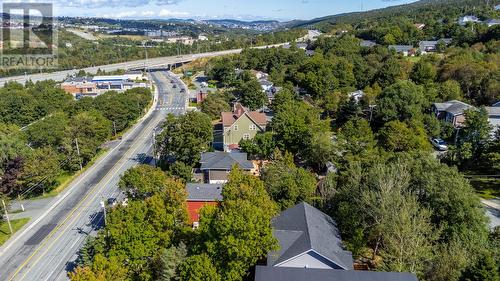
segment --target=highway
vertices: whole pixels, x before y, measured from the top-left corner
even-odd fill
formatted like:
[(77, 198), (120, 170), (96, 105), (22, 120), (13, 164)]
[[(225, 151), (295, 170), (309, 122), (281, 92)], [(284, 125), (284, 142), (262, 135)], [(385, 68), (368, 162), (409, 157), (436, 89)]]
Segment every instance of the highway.
[[(120, 63), (112, 64), (83, 68), (85, 72), (94, 74), (97, 73), (98, 69), (108, 72), (120, 69), (130, 70), (129, 69), (145, 68), (146, 64), (150, 68), (160, 67), (180, 63), (190, 62), (198, 58), (205, 58), (240, 53), (243, 49), (232, 49), (223, 51), (202, 53), (177, 56), (153, 58)], [(73, 69), (75, 70), (56, 71), (58, 72), (35, 74), (7, 77), (0, 78), (0, 87), (9, 81), (15, 81), (23, 84), (30, 79), (33, 82), (45, 80), (63, 81), (65, 79), (69, 76), (77, 74), (80, 69)], [(272, 47), (278, 47), (287, 43), (256, 47), (254, 48), (261, 49)]]
[[(120, 143), (111, 149), (91, 167), (74, 180), (66, 190), (51, 201), (33, 217), (29, 223), (17, 233), (0, 248), (0, 280), (68, 280), (67, 272), (74, 268), (78, 252), (88, 236), (96, 233), (103, 224), (103, 210), (99, 202), (105, 201), (109, 198), (124, 198), (117, 186), (120, 176), (129, 168), (140, 163), (148, 163), (152, 160), (151, 155), (153, 140), (153, 133), (169, 113), (179, 115), (185, 113), (186, 93), (180, 93), (180, 87), (172, 88), (171, 79), (177, 80), (172, 74), (164, 72), (153, 72), (151, 75), (156, 84), (156, 91), (153, 105), (142, 119), (124, 135)], [(180, 81), (176, 82), (181, 85)]]

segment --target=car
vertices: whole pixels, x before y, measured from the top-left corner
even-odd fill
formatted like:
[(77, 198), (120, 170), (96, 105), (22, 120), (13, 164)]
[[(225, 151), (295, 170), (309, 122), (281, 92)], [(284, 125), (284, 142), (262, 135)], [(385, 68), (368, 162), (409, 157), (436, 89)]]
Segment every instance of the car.
[(178, 87), (177, 86), (176, 84), (173, 84), (173, 87), (174, 89)]
[(173, 84), (176, 82), (173, 80), (170, 81), (172, 85)]
[(181, 93), (185, 93), (185, 89), (181, 89), (180, 92)]
[(109, 206), (113, 207), (117, 205), (118, 203), (117, 199), (115, 198), (108, 198), (107, 202)]
[(431, 141), (432, 145), (437, 149), (441, 151), (444, 151), (448, 150), (448, 147), (445, 141), (439, 138), (432, 138)]

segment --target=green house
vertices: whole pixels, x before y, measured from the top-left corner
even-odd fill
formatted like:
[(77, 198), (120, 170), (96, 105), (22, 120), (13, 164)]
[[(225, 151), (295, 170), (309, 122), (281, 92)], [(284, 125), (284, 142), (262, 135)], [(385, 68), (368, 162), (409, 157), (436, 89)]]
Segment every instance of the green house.
[(254, 111), (250, 111), (238, 103), (236, 103), (232, 112), (222, 112), (223, 140), (224, 150), (229, 151), (238, 148), (238, 143), (242, 140), (247, 140), (255, 137), (255, 135), (266, 130), (267, 122), (267, 116), (263, 113)]

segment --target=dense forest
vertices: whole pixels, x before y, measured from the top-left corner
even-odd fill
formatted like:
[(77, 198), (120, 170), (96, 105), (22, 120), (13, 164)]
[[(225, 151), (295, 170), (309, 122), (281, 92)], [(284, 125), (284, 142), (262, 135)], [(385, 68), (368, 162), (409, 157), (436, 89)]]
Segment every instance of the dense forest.
[[(427, 11), (396, 9), (375, 12), (351, 26), (347, 21), (328, 23), (329, 34), (308, 45), (316, 52), (312, 57), (292, 44), (292, 48), (247, 49), (238, 55), (212, 59), (203, 67), (211, 82), (219, 87), (201, 105), (201, 112), (193, 112), (181, 117), (168, 117), (158, 141), (161, 159), (171, 160), (162, 169), (142, 166), (129, 170), (121, 179), (120, 186), (130, 197), (130, 206), (111, 208), (109, 222), (96, 238), (91, 238), (81, 252), (78, 268), (69, 276), (75, 280), (251, 280), (252, 267), (278, 246), (272, 232), (270, 221), (277, 213), (303, 201), (308, 202), (335, 218), (346, 246), (353, 254), (357, 262), (373, 270), (411, 272), (416, 274), (420, 280), (461, 281), (499, 280), (500, 253), (500, 229), (489, 229), (480, 199), (467, 177), (472, 174), (496, 175), (500, 174), (500, 131), (493, 136), (484, 107), (500, 100), (500, 69), (499, 26), (488, 28), (479, 24), (460, 27), (451, 19), (470, 11), (467, 5), (426, 7)], [(186, 221), (184, 182), (192, 180), (191, 168), (199, 161), (199, 153), (208, 150), (213, 139), (211, 122), (237, 101), (254, 110), (267, 107), (274, 115), (266, 132), (240, 143), (240, 148), (253, 158), (267, 162), (258, 178), (234, 168), (223, 188), (223, 199), (218, 207), (202, 208), (199, 229), (191, 229)], [(432, 104), (454, 99), (464, 101), (476, 107), (467, 111), (464, 126), (458, 130), (448, 123), (437, 120), (431, 109)], [(453, 37), (453, 43), (431, 54), (406, 57), (389, 50), (386, 44), (413, 43), (434, 37)], [(269, 72), (271, 81), (281, 88), (270, 104), (251, 70)], [(449, 152), (441, 154), (432, 149), (429, 137), (440, 137), (449, 143)], [(369, 48), (360, 47), (360, 38), (376, 40), (380, 45)], [(474, 10), (480, 15), (498, 15), (487, 7)], [(358, 101), (348, 94), (362, 89), (365, 95)], [(412, 24), (420, 20), (428, 26), (421, 31)], [(438, 24), (442, 15), (449, 15), (449, 22)], [(348, 26), (350, 31), (334, 35)], [(492, 188), (498, 191), (498, 181), (494, 181)]]

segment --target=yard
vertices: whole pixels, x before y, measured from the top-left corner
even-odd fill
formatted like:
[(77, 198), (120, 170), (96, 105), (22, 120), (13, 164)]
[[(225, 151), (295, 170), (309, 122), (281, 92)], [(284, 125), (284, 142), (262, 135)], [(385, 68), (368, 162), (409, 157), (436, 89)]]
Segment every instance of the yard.
[(496, 178), (495, 178), (473, 177), (475, 178), (470, 178), (469, 180), (471, 184), (475, 189), (478, 194), (481, 198), (486, 199), (500, 198), (500, 179)]

